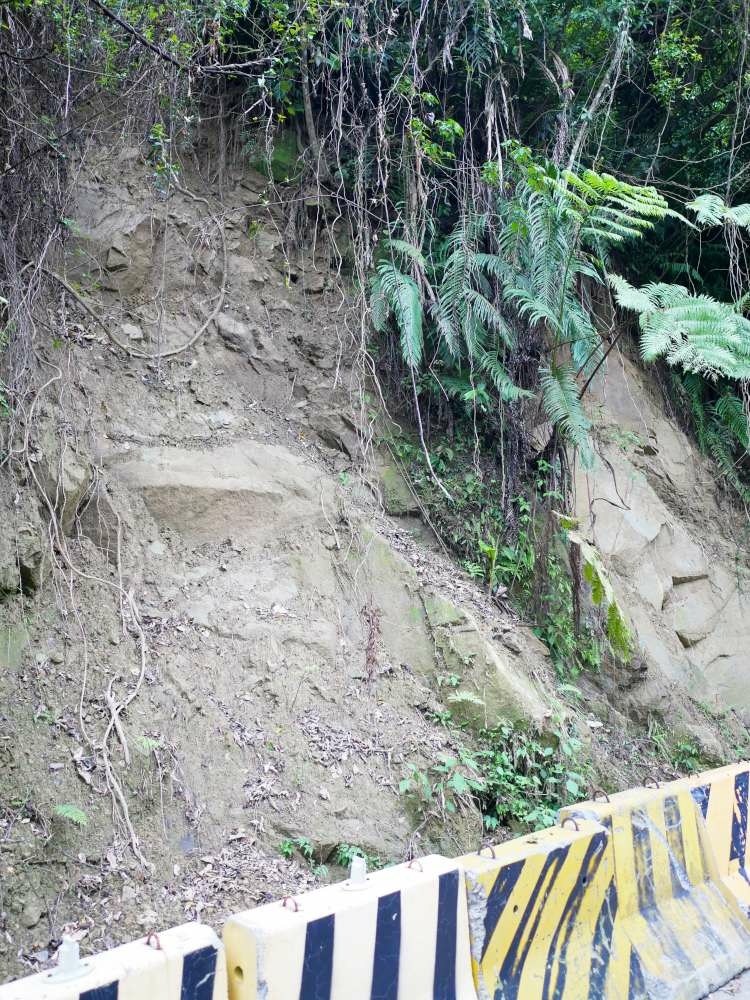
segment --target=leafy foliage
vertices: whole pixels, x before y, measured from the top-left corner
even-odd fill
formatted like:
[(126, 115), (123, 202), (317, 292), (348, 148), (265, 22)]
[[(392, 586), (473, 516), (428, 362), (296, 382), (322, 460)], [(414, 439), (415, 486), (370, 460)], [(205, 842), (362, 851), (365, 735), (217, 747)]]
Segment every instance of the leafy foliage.
[(85, 828), (88, 824), (88, 815), (81, 808), (69, 803), (62, 803), (55, 806), (55, 815), (66, 820), (80, 828)]
[(480, 734), (480, 749), (470, 752), (461, 746), (455, 754), (441, 754), (438, 762), (424, 770), (411, 762), (400, 784), (400, 792), (413, 800), (424, 818), (438, 818), (473, 802), (482, 812), (484, 827), (489, 831), (510, 827), (535, 830), (554, 825), (558, 808), (581, 798), (589, 770), (580, 742), (572, 732), (563, 731), (551, 743), (538, 735), (505, 723)]
[(686, 204), (686, 208), (695, 213), (697, 223), (703, 225), (719, 225), (732, 224), (743, 227), (750, 227), (750, 204), (740, 204), (733, 207), (728, 207), (722, 198), (712, 193), (704, 193)]
[(358, 846), (345, 843), (339, 843), (334, 852), (333, 859), (336, 864), (342, 867), (348, 868), (352, 865), (352, 860), (356, 857), (360, 857), (365, 860), (369, 870), (379, 870), (386, 866), (386, 862), (378, 855), (370, 854)]
[[(602, 282), (607, 246), (639, 238), (670, 212), (665, 199), (651, 187), (639, 187), (589, 169), (578, 174), (533, 157), (527, 148), (511, 144), (508, 148), (517, 172), (513, 198), (498, 197), (490, 213), (463, 215), (447, 236), (431, 235), (423, 248), (401, 239), (387, 240), (371, 281), (371, 308), (376, 331), (386, 333), (391, 322), (398, 333), (402, 360), (413, 372), (427, 358), (432, 376), (447, 395), (489, 410), (528, 397), (539, 388), (546, 413), (561, 437), (579, 451), (586, 464), (592, 460), (588, 422), (581, 403), (580, 373), (586, 375), (601, 358), (601, 339), (594, 320), (581, 295), (581, 281)], [(547, 346), (530, 386), (519, 386), (510, 375), (508, 361), (517, 347), (517, 330), (528, 325)], [(437, 358), (442, 375), (434, 375)]]
[[(568, 528), (548, 530), (547, 504), (560, 498), (546, 490), (547, 464), (539, 462), (531, 496), (515, 496), (508, 516), (498, 504), (499, 483), (491, 467), (472, 469), (473, 443), (469, 437), (458, 437), (452, 446), (441, 442), (431, 453), (432, 463), (453, 497), (450, 504), (433, 482), (420, 449), (402, 437), (388, 442), (390, 449), (402, 464), (434, 528), (458, 556), (469, 575), (484, 582), (491, 594), (508, 594), (518, 608), (534, 622), (534, 631), (548, 648), (559, 677), (577, 676), (583, 670), (598, 670), (610, 636), (592, 623), (575, 623), (574, 582), (561, 554), (570, 544)], [(627, 658), (619, 645), (611, 650), (619, 659)]]
[(737, 493), (745, 503), (750, 503), (750, 489), (748, 485), (748, 471), (746, 467), (748, 451), (748, 424), (744, 402), (736, 394), (735, 387), (729, 380), (720, 379), (712, 383), (698, 375), (673, 373), (671, 387), (682, 412), (695, 433), (699, 445), (703, 451), (712, 456), (723, 478)]
[(750, 375), (750, 322), (731, 304), (717, 301), (707, 295), (693, 295), (684, 286), (653, 283), (636, 290), (623, 278), (612, 274), (610, 280), (619, 306), (638, 312), (641, 331), (641, 352), (645, 361), (653, 361), (659, 358), (688, 372), (712, 378), (723, 376), (732, 379), (747, 379)]
[(411, 797), (415, 802), (419, 811), (439, 817), (456, 812), (464, 805), (469, 803), (475, 794), (483, 791), (484, 784), (478, 773), (479, 768), (475, 756), (461, 748), (456, 755), (440, 753), (437, 760), (424, 771), (411, 762), (408, 766), (406, 774), (399, 784), (400, 794)]
[(557, 745), (551, 745), (532, 733), (528, 733), (506, 724), (489, 731), (483, 736), (488, 746), (477, 754), (484, 785), (481, 801), (485, 827), (489, 830), (515, 823), (530, 829), (540, 829), (556, 824), (558, 810), (566, 804), (579, 800), (585, 787), (588, 768), (583, 758), (581, 743), (572, 733), (561, 733)]

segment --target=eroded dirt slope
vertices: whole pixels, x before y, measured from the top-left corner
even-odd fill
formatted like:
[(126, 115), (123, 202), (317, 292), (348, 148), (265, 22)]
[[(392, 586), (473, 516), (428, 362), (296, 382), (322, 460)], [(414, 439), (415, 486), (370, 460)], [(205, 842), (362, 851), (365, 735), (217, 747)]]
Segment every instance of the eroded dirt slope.
[[(0, 975), (16, 976), (48, 960), (64, 928), (82, 938), (87, 951), (125, 940), (148, 928), (197, 916), (218, 926), (226, 913), (305, 886), (315, 879), (311, 866), (279, 855), (282, 840), (305, 837), (315, 848), (314, 862), (335, 866), (338, 845), (356, 845), (384, 861), (434, 849), (455, 853), (476, 847), (482, 837), (480, 816), (468, 802), (441, 825), (422, 824), (397, 786), (410, 762), (422, 768), (455, 748), (456, 735), (437, 720), (449, 709), (469, 747), (481, 727), (503, 719), (553, 734), (568, 719), (597, 770), (613, 788), (637, 781), (644, 764), (626, 712), (642, 719), (665, 710), (717, 756), (727, 750), (720, 728), (691, 704), (688, 678), (679, 677), (680, 630), (666, 622), (682, 586), (714, 587), (710, 554), (681, 533), (693, 531), (656, 477), (650, 428), (663, 445), (667, 432), (655, 409), (630, 438), (605, 438), (622, 417), (603, 391), (602, 434), (608, 465), (578, 488), (583, 529), (600, 547), (643, 639), (643, 658), (630, 671), (579, 683), (584, 697), (563, 703), (545, 649), (528, 628), (463, 575), (420, 522), (413, 496), (377, 451), (375, 403), (367, 397), (357, 359), (359, 322), (325, 233), (339, 225), (324, 203), (301, 192), (307, 247), (299, 257), (284, 253), (290, 215), (276, 206), (266, 179), (247, 169), (225, 179), (222, 203), (189, 169), (166, 201), (138, 147), (120, 146), (91, 155), (81, 168), (66, 257), (55, 266), (70, 290), (58, 283), (36, 345), (47, 382), (18, 440), (27, 475), (1, 484), (0, 647)], [(627, 500), (612, 499), (610, 468), (629, 463), (619, 482)], [(675, 568), (675, 552), (692, 556), (698, 570)], [(660, 659), (642, 614), (669, 652)], [(696, 667), (700, 638), (684, 654)]]
[[(27, 480), (4, 494), (5, 548), (0, 727), (4, 938), (0, 938), (3, 974), (15, 975), (48, 957), (64, 926), (85, 938), (85, 948), (99, 948), (159, 924), (197, 915), (218, 924), (223, 914), (309, 883), (310, 870), (277, 854), (283, 838), (306, 837), (315, 847), (317, 861), (335, 862), (337, 844), (356, 844), (384, 861), (435, 848), (456, 852), (481, 841), (480, 817), (470, 807), (449, 818), (442, 830), (417, 830), (398, 787), (407, 761), (422, 765), (451, 748), (451, 736), (439, 723), (441, 675), (460, 676), (467, 719), (475, 728), (500, 716), (549, 724), (548, 667), (534, 637), (460, 576), (415, 519), (392, 520), (383, 513), (372, 463), (364, 460), (349, 305), (324, 253), (309, 249), (304, 268), (284, 257), (280, 232), (285, 219), (259, 206), (267, 182), (250, 171), (235, 179), (219, 207), (177, 192), (165, 203), (135, 149), (84, 167), (73, 211), (75, 235), (58, 270), (129, 352), (117, 347), (71, 294), (52, 303), (40, 347), (52, 381), (39, 399), (30, 432)], [(214, 309), (223, 286), (222, 307), (192, 348), (167, 361), (129, 356), (169, 351), (189, 341)], [(49, 511), (30, 500), (36, 488), (58, 513), (51, 529)], [(71, 806), (82, 811), (85, 827), (56, 813)], [(183, 183), (200, 192), (200, 179), (184, 176)], [(217, 220), (227, 239), (225, 262)]]

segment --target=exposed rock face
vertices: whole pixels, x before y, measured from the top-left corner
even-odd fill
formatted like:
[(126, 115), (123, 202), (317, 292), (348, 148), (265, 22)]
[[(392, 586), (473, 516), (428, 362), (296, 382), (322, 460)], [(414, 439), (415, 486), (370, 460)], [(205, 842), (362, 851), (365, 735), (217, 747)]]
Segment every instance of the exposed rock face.
[(718, 709), (734, 708), (750, 712), (750, 684), (746, 684), (746, 652), (750, 645), (750, 592), (737, 568), (730, 542), (732, 510), (729, 500), (713, 493), (712, 472), (690, 441), (667, 419), (659, 402), (651, 398), (647, 380), (624, 359), (613, 360), (598, 388), (602, 460), (592, 471), (579, 470), (577, 480), (577, 512), (584, 530), (608, 562), (620, 597), (635, 628), (638, 645), (646, 670), (640, 682), (629, 690), (629, 697), (647, 709), (658, 709), (671, 719), (681, 715), (681, 701), (689, 697)]
[(434, 641), (438, 664), (449, 677), (461, 678), (453, 692), (446, 697), (454, 717), (479, 729), (496, 727), (500, 722), (509, 722), (522, 728), (533, 725), (543, 730), (550, 707), (525, 671), (523, 664), (515, 660), (511, 663), (505, 651), (485, 635), (471, 614), (438, 597), (426, 596), (424, 602), (426, 615)]
[[(427, 680), (437, 693), (445, 677), (456, 677), (449, 700), (452, 713), (481, 729), (505, 722), (543, 725), (549, 706), (524, 672), (523, 660), (510, 665), (503, 649), (484, 633), (472, 614), (439, 596), (427, 594), (411, 565), (391, 548), (387, 540), (362, 524), (359, 537), (352, 538), (346, 527), (334, 528), (340, 521), (340, 499), (332, 480), (285, 448), (247, 440), (199, 454), (176, 448), (143, 449), (125, 461), (111, 463), (111, 472), (130, 490), (141, 494), (154, 520), (195, 544), (222, 541), (231, 535), (232, 545), (242, 547), (241, 557), (215, 579), (208, 593), (183, 605), (190, 619), (225, 637), (235, 637), (254, 644), (255, 648), (298, 649), (335, 665), (340, 655), (341, 632), (334, 624), (349, 600), (341, 585), (341, 573), (358, 578), (363, 603), (377, 603), (378, 639), (384, 658), (379, 667), (411, 671)], [(347, 648), (362, 645), (362, 615), (341, 619)], [(314, 591), (321, 606), (338, 612), (303, 616), (297, 611)], [(259, 601), (267, 616), (248, 613)], [(359, 667), (365, 675), (374, 667), (365, 663)], [(276, 547), (272, 556), (267, 547), (272, 540)], [(304, 558), (295, 553), (304, 542)]]
[(383, 506), (386, 512), (394, 516), (405, 516), (419, 513), (420, 508), (416, 496), (405, 480), (402, 474), (392, 461), (379, 459), (378, 469)]
[(40, 437), (39, 446), (41, 460), (39, 464), (39, 479), (48, 501), (55, 511), (63, 534), (70, 536), (78, 509), (93, 481), (93, 469), (87, 458), (80, 454), (65, 440), (59, 440), (49, 431), (44, 431)]
[(114, 472), (130, 488), (140, 490), (156, 521), (173, 528), (192, 541), (219, 540), (223, 538), (265, 540), (297, 524), (312, 511), (315, 523), (323, 519), (322, 506), (325, 501), (331, 502), (331, 487), (315, 469), (296, 461), (286, 449), (254, 442), (240, 442), (224, 448), (196, 453), (176, 448), (144, 449), (138, 455), (114, 466)]
[(16, 594), (20, 592), (31, 593), (38, 589), (42, 578), (44, 565), (40, 523), (38, 516), (27, 498), (17, 507), (9, 496), (4, 493), (0, 497), (0, 579), (0, 602), (4, 596)]

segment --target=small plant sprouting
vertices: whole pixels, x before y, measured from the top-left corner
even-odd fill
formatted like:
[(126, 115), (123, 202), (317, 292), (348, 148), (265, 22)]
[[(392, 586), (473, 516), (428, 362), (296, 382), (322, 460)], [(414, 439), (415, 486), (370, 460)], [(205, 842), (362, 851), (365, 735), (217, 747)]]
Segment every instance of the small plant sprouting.
[(313, 861), (314, 851), (311, 841), (307, 837), (285, 838), (279, 846), (279, 851), (286, 859), (292, 859), (297, 852), (308, 862)]
[(368, 869), (373, 870), (377, 870), (385, 866), (385, 862), (377, 855), (371, 855), (358, 846), (344, 843), (340, 843), (336, 848), (334, 854), (334, 860), (337, 865), (346, 868), (350, 867), (354, 858), (359, 857), (363, 858), (366, 862)]
[(68, 821), (80, 828), (85, 828), (88, 824), (88, 816), (83, 810), (76, 806), (69, 803), (62, 803), (55, 806), (55, 815)]

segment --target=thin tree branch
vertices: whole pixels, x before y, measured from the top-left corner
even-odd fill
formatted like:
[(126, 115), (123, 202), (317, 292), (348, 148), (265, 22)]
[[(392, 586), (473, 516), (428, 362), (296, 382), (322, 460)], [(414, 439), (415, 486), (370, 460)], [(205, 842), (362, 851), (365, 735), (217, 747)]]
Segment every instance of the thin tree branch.
[(160, 46), (153, 43), (136, 28), (98, 0), (88, 0), (89, 3), (105, 16), (111, 20), (132, 36), (142, 45), (146, 47), (162, 59), (183, 72), (189, 71), (190, 67), (174, 57)]

